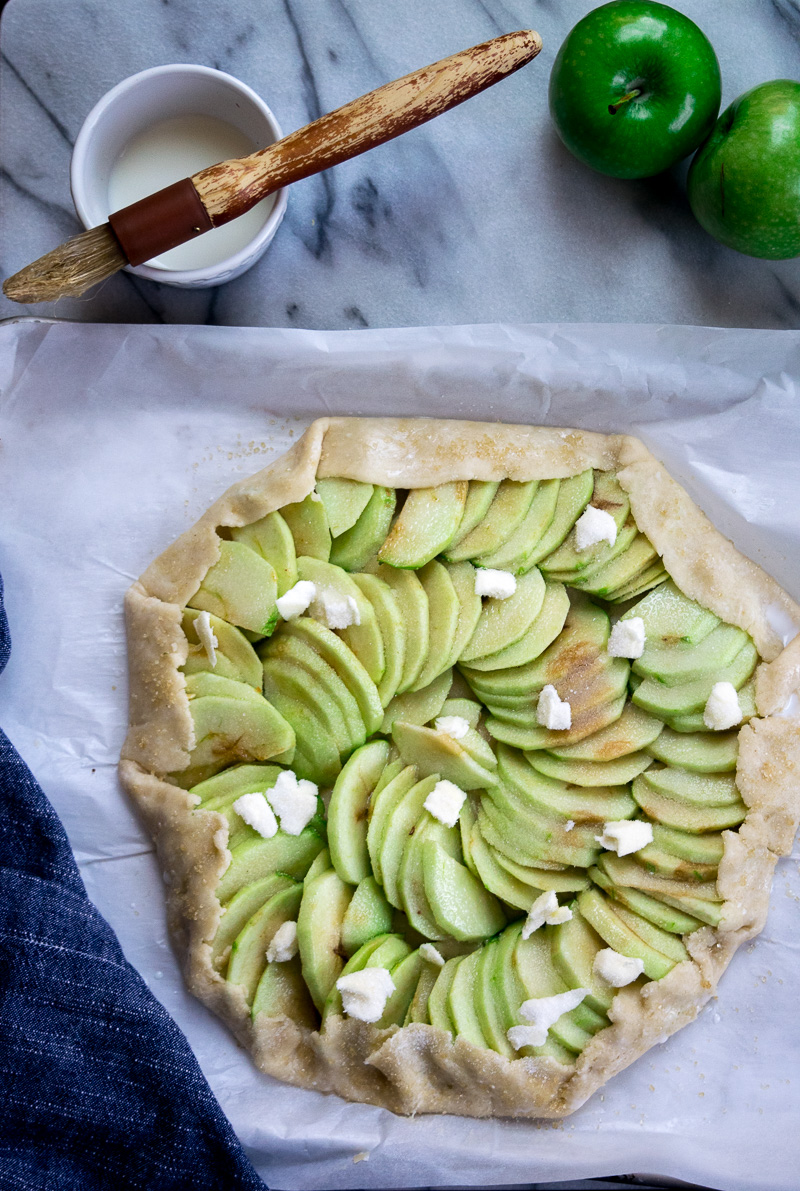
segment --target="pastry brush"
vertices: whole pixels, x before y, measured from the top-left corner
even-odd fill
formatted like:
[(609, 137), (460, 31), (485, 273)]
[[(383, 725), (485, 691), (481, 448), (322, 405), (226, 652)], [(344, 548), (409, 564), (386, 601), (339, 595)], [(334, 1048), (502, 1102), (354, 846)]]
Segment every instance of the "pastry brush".
[(339, 108), (278, 141), (243, 158), (220, 162), (109, 215), (108, 222), (73, 238), (8, 278), (3, 285), (4, 294), (16, 302), (33, 303), (80, 295), (127, 265), (138, 265), (235, 218), (278, 189), (361, 154), (433, 118), (487, 88), (531, 61), (542, 48), (538, 34), (530, 30), (508, 33), (441, 60), (383, 86)]

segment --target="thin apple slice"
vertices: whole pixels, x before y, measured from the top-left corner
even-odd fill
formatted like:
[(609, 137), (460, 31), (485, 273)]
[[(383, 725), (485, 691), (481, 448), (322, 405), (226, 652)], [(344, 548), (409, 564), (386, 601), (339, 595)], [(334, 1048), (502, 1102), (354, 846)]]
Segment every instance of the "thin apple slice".
[(389, 531), (396, 504), (396, 494), (395, 489), (375, 486), (369, 501), (356, 523), (333, 542), (330, 557), (330, 561), (350, 572), (362, 571), (366, 565), (376, 554)]
[[(701, 733), (707, 730), (703, 710), (691, 713), (672, 715), (665, 717), (665, 723), (677, 733)], [(742, 716), (742, 724), (746, 723), (758, 714), (755, 702), (755, 682), (752, 676), (737, 692), (739, 705)]]
[(652, 979), (659, 979), (668, 974), (675, 965), (675, 961), (653, 948), (627, 926), (612, 909), (608, 901), (596, 888), (583, 890), (578, 897), (578, 906), (582, 915), (609, 947), (623, 955), (643, 960), (645, 974)]
[(530, 559), (553, 520), (561, 481), (554, 479), (540, 482), (526, 514), (517, 528), (498, 549), (477, 556), (475, 560), (477, 565), (509, 571), (515, 574), (525, 573), (533, 564)]
[(210, 628), (217, 640), (215, 664), (213, 666), (204, 645), (200, 643), (195, 626), (196, 621), (201, 612), (186, 608), (182, 618), (182, 628), (189, 644), (188, 656), (182, 668), (186, 676), (201, 671), (208, 671), (225, 678), (245, 683), (260, 691), (261, 687), (260, 663), (257, 654), (243, 633), (219, 617), (209, 614)]
[(496, 653), (473, 660), (462, 668), (470, 681), (484, 671), (506, 670), (526, 665), (538, 658), (556, 639), (564, 627), (570, 608), (570, 601), (565, 587), (558, 583), (546, 583), (541, 609), (535, 619), (520, 639)]
[(695, 806), (721, 807), (740, 802), (740, 796), (734, 777), (726, 774), (698, 774), (668, 767), (657, 766), (648, 771), (647, 778), (650, 785), (661, 794)]
[[(455, 547), (483, 520), (491, 505), (499, 486), (499, 482), (470, 480), (468, 492), (460, 524), (456, 533), (450, 544), (451, 549)], [(448, 551), (444, 551), (445, 558), (449, 558)]]
[[(566, 986), (552, 963), (550, 941), (545, 931), (536, 931), (527, 939), (523, 939), (520, 934), (515, 941), (512, 962), (518, 979), (522, 987), (521, 1001), (553, 996), (567, 990)], [(581, 1006), (562, 1015), (550, 1029), (551, 1036), (573, 1053), (580, 1054), (593, 1034), (581, 1024), (581, 1020), (599, 1029), (605, 1024), (603, 1019), (587, 1018), (586, 1008)], [(541, 1048), (530, 1048), (532, 1053), (541, 1053)]]
[(352, 955), (366, 942), (377, 935), (384, 934), (392, 930), (393, 912), (374, 876), (368, 876), (357, 885), (344, 917), (342, 928), (342, 947), (346, 954)]
[(458, 717), (464, 719), (472, 729), (477, 729), (482, 709), (480, 703), (466, 698), (447, 698), (443, 704), (439, 713), (443, 717)]
[(352, 895), (352, 889), (339, 878), (332, 868), (305, 885), (297, 919), (297, 938), (302, 967), (303, 977), (318, 1011), (322, 1012), (325, 1002), (344, 966), (340, 953), (343, 920)]
[(591, 761), (563, 760), (543, 751), (528, 751), (526, 758), (531, 766), (544, 775), (560, 781), (584, 787), (594, 787), (624, 785), (643, 772), (654, 762), (652, 756), (645, 752), (631, 753), (626, 756), (609, 761)]
[(331, 535), (335, 539), (353, 526), (363, 512), (373, 493), (373, 485), (348, 479), (336, 478), (326, 478), (316, 480), (316, 491), (324, 506)]
[(455, 1026), (449, 1011), (449, 995), (457, 969), (464, 957), (458, 956), (449, 959), (439, 971), (437, 978), (429, 994), (427, 1006), (428, 1018), (432, 1026), (450, 1034), (454, 1033)]
[[(385, 654), (383, 640), (372, 605), (352, 579), (342, 568), (319, 559), (298, 556), (298, 574), (300, 579), (313, 582), (316, 586), (318, 599), (326, 592), (334, 593), (337, 597), (354, 601), (357, 611), (357, 621), (348, 627), (335, 630), (362, 664), (376, 685), (382, 678), (385, 668)], [(312, 612), (317, 605), (310, 606)]]
[(446, 934), (463, 942), (487, 938), (503, 928), (507, 920), (498, 901), (476, 879), (463, 864), (449, 856), (435, 839), (429, 838), (422, 845), (424, 886), (426, 895), (437, 924)]
[(584, 870), (554, 865), (550, 867), (534, 867), (520, 864), (503, 853), (496, 852), (494, 857), (499, 865), (521, 882), (536, 890), (544, 891), (551, 890), (558, 893), (579, 891), (588, 886), (589, 882)]
[(688, 959), (688, 953), (682, 942), (674, 933), (663, 930), (651, 921), (622, 904), (617, 904), (614, 908), (615, 912), (622, 922), (632, 930), (649, 945), (677, 963), (682, 962)]
[(485, 726), (494, 739), (522, 749), (549, 749), (560, 744), (569, 744), (577, 742), (613, 723), (620, 717), (625, 705), (625, 694), (616, 699), (588, 709), (579, 715), (574, 717), (572, 727), (564, 731), (555, 731), (540, 727), (529, 728), (510, 725), (493, 716), (488, 717), (485, 722)]
[(381, 729), (382, 733), (390, 733), (395, 720), (422, 725), (426, 724), (440, 715), (452, 683), (452, 671), (448, 670), (439, 675), (426, 687), (395, 696), (386, 708)]
[(638, 599), (655, 587), (667, 580), (668, 575), (660, 559), (641, 573), (631, 582), (607, 592), (605, 600), (611, 603), (622, 603), (634, 599)]
[(478, 823), (483, 837), (493, 848), (530, 867), (534, 867), (543, 862), (578, 867), (588, 867), (596, 861), (599, 850), (593, 839), (574, 838), (575, 831), (564, 835), (563, 831), (554, 831), (533, 823), (530, 818), (523, 820), (518, 813), (506, 814), (493, 800), (484, 799), (478, 812)]
[(412, 688), (416, 690), (426, 687), (440, 674), (450, 668), (449, 661), (452, 655), (461, 611), (461, 603), (447, 569), (439, 561), (433, 560), (418, 570), (418, 576), (427, 597), (429, 609), (429, 635), (427, 647), (427, 658)]
[(528, 511), (538, 488), (538, 481), (518, 482), (506, 479), (500, 483), (490, 507), (483, 518), (471, 532), (459, 540), (457, 545), (452, 543), (445, 554), (450, 562), (465, 561), (498, 550), (502, 545), (516, 530), (522, 522)]
[(545, 583), (539, 571), (534, 568), (518, 579), (515, 593), (504, 600), (488, 599), (484, 602), (474, 633), (460, 655), (460, 661), (469, 664), (472, 660), (497, 653), (518, 641), (531, 627), (541, 611), (545, 593)]
[(616, 542), (612, 545), (604, 541), (582, 550), (577, 549), (574, 528), (559, 548), (542, 560), (541, 568), (546, 577), (551, 575), (563, 580), (576, 579), (591, 569), (597, 569), (622, 552), (619, 545), (622, 540), (628, 546), (637, 533), (637, 528), (630, 515), (630, 501), (613, 472), (595, 471), (591, 507), (603, 510), (613, 518), (617, 533)]
[(599, 1014), (607, 1014), (617, 990), (594, 974), (593, 966), (596, 955), (606, 944), (583, 917), (574, 903), (572, 907), (573, 916), (568, 922), (545, 928), (550, 944), (552, 963), (559, 975), (569, 988), (587, 988), (587, 995), (585, 1003)]
[(482, 885), (491, 893), (508, 905), (527, 913), (541, 890), (537, 890), (519, 880), (498, 863), (493, 849), (486, 843), (476, 821), (472, 829), (469, 841), (469, 854)]
[(513, 791), (525, 807), (536, 813), (561, 816), (576, 823), (614, 821), (632, 817), (636, 812), (636, 803), (626, 785), (591, 788), (572, 788), (566, 783), (538, 772), (531, 764), (531, 757), (538, 757), (538, 753), (525, 754), (524, 759), (517, 751), (500, 745), (497, 751), (498, 775), (506, 790)]
[(299, 955), (285, 963), (275, 963), (267, 965), (256, 990), (252, 1008), (253, 1021), (262, 1014), (270, 1018), (284, 1017), (297, 1024), (310, 1030), (316, 1029), (319, 1020), (303, 978)]
[(674, 855), (691, 862), (719, 865), (724, 852), (724, 840), (721, 833), (707, 833), (700, 835), (688, 833), (674, 828), (667, 827), (662, 824), (653, 823), (654, 843)]
[(494, 771), (485, 764), (474, 760), (460, 742), (447, 734), (432, 729), (396, 720), (392, 726), (392, 739), (406, 763), (416, 765), (422, 775), (437, 774), (442, 778), (453, 782), (463, 790), (484, 788), (495, 781)]
[(275, 602), (277, 595), (277, 580), (274, 568), (259, 554), (240, 542), (221, 540), (219, 559), (208, 571), (198, 589), (188, 602), (190, 607), (207, 611), (236, 626), (266, 636), (273, 631), (278, 618)]
[(310, 618), (301, 617), (286, 624), (281, 630), (281, 634), (293, 635), (308, 643), (336, 673), (356, 700), (368, 735), (375, 733), (380, 727), (383, 717), (383, 710), (376, 686), (361, 663), (349, 647), (333, 632)]
[(609, 594), (624, 585), (632, 583), (648, 569), (658, 557), (654, 548), (646, 537), (640, 533), (636, 533), (630, 543), (613, 558), (597, 569), (593, 568), (572, 580), (575, 587), (603, 598), (608, 598)]
[(314, 827), (309, 826), (298, 836), (290, 836), (281, 831), (267, 839), (255, 834), (232, 850), (230, 864), (222, 876), (215, 891), (217, 898), (223, 905), (231, 900), (239, 890), (266, 876), (278, 872), (297, 879), (303, 878), (317, 855), (325, 846), (325, 840)]
[(275, 895), (298, 884), (295, 879), (282, 873), (272, 873), (242, 888), (229, 902), (224, 911), (211, 945), (212, 961), (219, 970), (228, 961), (226, 953), (252, 916)]
[(482, 610), (482, 600), (475, 590), (475, 568), (468, 562), (447, 564), (446, 569), (459, 602), (459, 607), (456, 630), (451, 645), (450, 651), (446, 659), (448, 667), (455, 665), (467, 644), (475, 632)]
[(314, 491), (304, 499), (305, 500), (281, 507), (280, 512), (292, 535), (296, 554), (320, 559), (326, 561), (330, 558), (332, 540), (324, 504)]
[(416, 782), (399, 800), (392, 799), (391, 804), (386, 798), (389, 788), (381, 794), (382, 800), (386, 799), (387, 813), (383, 826), (382, 836), (379, 842), (379, 877), (389, 902), (399, 909), (403, 909), (398, 882), (401, 865), (409, 841), (415, 833), (417, 824), (423, 814), (425, 800), (436, 784), (439, 775), (433, 775)]
[(429, 488), (411, 489), (401, 511), (378, 553), (379, 561), (398, 568), (420, 568), (446, 549), (458, 530), (463, 514), (468, 492), (468, 481), (454, 481)]
[(731, 732), (704, 732), (693, 735), (680, 734), (665, 726), (663, 732), (646, 747), (658, 761), (696, 773), (719, 773), (735, 771), (738, 757), (738, 729)]
[(387, 826), (393, 813), (419, 779), (415, 766), (406, 766), (385, 785), (373, 795), (370, 805), (367, 833), (367, 846), (372, 870), (379, 882), (383, 885), (384, 881), (380, 859), (381, 850)]
[(293, 586), (297, 579), (295, 542), (291, 532), (286, 522), (279, 512), (272, 512), (258, 521), (242, 527), (231, 527), (230, 532), (232, 540), (242, 543), (259, 554), (271, 564), (275, 570), (278, 595), (282, 595)]
[(552, 521), (532, 553), (528, 557), (526, 565), (537, 565), (555, 551), (564, 542), (578, 518), (592, 499), (595, 481), (595, 473), (590, 468), (578, 475), (561, 481), (555, 510)]
[(423, 960), (419, 980), (403, 1024), (408, 1025), (414, 1023), (430, 1024), (428, 1012), (428, 1002), (430, 994), (438, 978), (441, 968), (429, 962)]
[(328, 838), (333, 866), (342, 880), (357, 885), (371, 875), (367, 841), (368, 814), (372, 793), (387, 762), (389, 747), (386, 741), (376, 740), (365, 745), (352, 754), (344, 766), (335, 783), (328, 807)]
[(244, 764), (232, 766), (213, 776), (191, 787), (190, 792), (199, 798), (201, 807), (210, 801), (225, 796), (232, 796), (234, 800), (243, 794), (253, 792), (262, 792), (272, 787), (281, 771), (280, 766), (265, 764)]
[(402, 693), (412, 688), (427, 660), (429, 633), (429, 607), (425, 592), (416, 573), (409, 570), (400, 570), (387, 565), (375, 563), (370, 565), (368, 573), (373, 573), (386, 582), (395, 596), (406, 631), (406, 643), (402, 677), (397, 692)]
[(315, 689), (321, 689), (325, 698), (336, 704), (344, 720), (349, 748), (365, 743), (367, 731), (358, 703), (338, 674), (307, 640), (288, 632), (280, 632), (265, 646), (259, 648), (261, 659), (290, 662), (295, 672), (299, 668), (306, 672)]
[(650, 746), (658, 740), (664, 730), (663, 721), (628, 703), (619, 719), (611, 725), (573, 745), (554, 746), (548, 751), (555, 757), (564, 760), (603, 762), (631, 755), (644, 748), (656, 755)]
[(243, 987), (248, 1004), (252, 1004), (258, 984), (267, 964), (266, 951), (272, 938), (281, 925), (288, 921), (295, 921), (303, 895), (303, 885), (297, 884), (276, 894), (256, 911), (233, 942), (226, 978), (229, 983)]
[(719, 618), (683, 594), (671, 580), (651, 592), (638, 603), (623, 614), (622, 621), (639, 616), (644, 622), (646, 636), (652, 645), (659, 641), (666, 646), (682, 642), (697, 646), (720, 622)]
[(474, 988), (481, 951), (474, 951), (462, 959), (461, 963), (456, 966), (447, 1001), (447, 1007), (456, 1035), (463, 1037), (474, 1046), (488, 1048), (475, 1007), (475, 997)]
[(609, 897), (666, 931), (680, 935), (690, 933), (702, 926), (700, 920), (671, 907), (656, 898), (637, 889), (615, 885), (603, 870), (594, 866), (589, 872), (589, 876)]
[(377, 1029), (386, 1029), (393, 1025), (402, 1026), (408, 1012), (419, 981), (424, 962), (417, 949), (408, 954), (391, 968), (391, 975), (395, 988), (387, 1000), (383, 1015), (376, 1024)]
[(351, 577), (373, 607), (384, 646), (385, 669), (377, 687), (382, 704), (385, 708), (396, 694), (402, 680), (407, 634), (398, 603), (389, 585), (374, 575), (363, 573), (356, 573)]
[(651, 873), (673, 879), (680, 880), (716, 881), (718, 873), (718, 864), (706, 864), (689, 861), (661, 848), (654, 842), (636, 852), (636, 861)]
[(666, 826), (693, 833), (702, 833), (736, 827), (744, 820), (747, 810), (744, 802), (739, 801), (727, 806), (717, 807), (693, 806), (658, 793), (643, 775), (634, 781), (632, 788), (634, 799), (649, 817)]
[[(510, 1059), (517, 1057), (506, 1036), (506, 1032), (509, 1027), (505, 1023), (497, 997), (495, 976), (501, 939), (493, 939), (488, 941), (479, 953), (474, 982), (474, 1005), (480, 1028), (488, 1047)], [(514, 928), (509, 926), (503, 934), (502, 939)]]
[(657, 897), (664, 895), (675, 897), (695, 897), (711, 902), (721, 902), (722, 898), (718, 894), (715, 881), (700, 881), (696, 879), (680, 880), (661, 876), (650, 872), (633, 856), (620, 857), (613, 853), (604, 853), (598, 858), (597, 866), (605, 872), (615, 885), (638, 889)]
[(731, 664), (736, 656), (750, 640), (746, 632), (732, 625), (719, 624), (698, 644), (677, 643), (668, 645), (646, 641), (642, 656), (633, 662), (632, 667), (636, 673), (648, 678), (654, 678), (669, 686), (697, 681)]
[(414, 930), (426, 938), (436, 940), (445, 939), (449, 933), (439, 926), (427, 895), (424, 872), (425, 843), (434, 841), (456, 860), (461, 858), (459, 834), (457, 829), (448, 827), (432, 817), (427, 811), (423, 811), (406, 841), (397, 877), (397, 885), (401, 906)]
[(190, 767), (171, 775), (171, 780), (184, 788), (190, 788), (235, 762), (277, 759), (289, 763), (293, 758), (294, 730), (278, 710), (260, 696), (256, 696), (257, 702), (223, 696), (210, 696), (192, 698), (189, 705), (195, 732), (196, 744), (190, 755)]

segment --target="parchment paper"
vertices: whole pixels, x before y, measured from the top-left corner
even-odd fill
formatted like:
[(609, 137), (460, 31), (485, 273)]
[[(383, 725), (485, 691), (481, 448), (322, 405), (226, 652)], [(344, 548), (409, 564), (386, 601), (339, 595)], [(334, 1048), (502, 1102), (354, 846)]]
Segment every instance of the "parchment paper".
[(713, 1001), (697, 1022), (642, 1058), (566, 1122), (541, 1124), (434, 1117), (401, 1120), (381, 1110), (283, 1086), (259, 1074), (222, 1026), (186, 993), (166, 936), (161, 881), (149, 841), (118, 786), (115, 767), (126, 724), (125, 646), (120, 602), (129, 583), (236, 478), (276, 458), (318, 414), (424, 414), (538, 423), (638, 433), (734, 543), (800, 599), (800, 332), (745, 331), (663, 326), (490, 326), (331, 333), (237, 328), (21, 324), (0, 326), (0, 557), (14, 642), (11, 661), (0, 681), (0, 720), (50, 797), (68, 832), (90, 895), (116, 930), (127, 955), (185, 1032), (211, 1084), (260, 1173), (272, 1188), (294, 1189), (489, 1185), (583, 1178), (643, 1170), (730, 1191), (797, 1191), (800, 1096), (797, 986), (800, 979), (800, 853), (779, 863), (766, 932), (736, 956)]

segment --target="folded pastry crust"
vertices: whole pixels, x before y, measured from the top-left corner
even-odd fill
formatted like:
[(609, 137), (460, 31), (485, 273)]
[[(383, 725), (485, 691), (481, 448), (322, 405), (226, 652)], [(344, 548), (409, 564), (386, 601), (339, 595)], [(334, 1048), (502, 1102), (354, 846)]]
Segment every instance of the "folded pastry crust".
[[(785, 625), (800, 626), (800, 607), (762, 569), (736, 551), (638, 439), (572, 430), (445, 420), (332, 418), (316, 420), (292, 449), (271, 466), (230, 487), (195, 524), (160, 555), (130, 589), (126, 601), (130, 673), (130, 728), (122, 752), (120, 775), (155, 840), (166, 883), (170, 927), (192, 992), (227, 1023), (263, 1071), (281, 1080), (404, 1113), (556, 1118), (570, 1114), (617, 1071), (697, 1017), (737, 948), (763, 929), (775, 861), (790, 851), (800, 815), (800, 717), (780, 713), (800, 687), (800, 636), (784, 645)], [(531, 480), (572, 476), (589, 468), (615, 471), (630, 500), (635, 521), (663, 559), (668, 572), (685, 594), (750, 634), (763, 660), (756, 673), (757, 717), (741, 729), (736, 780), (748, 813), (738, 832), (726, 831), (717, 885), (724, 904), (720, 928), (702, 928), (684, 938), (691, 958), (659, 980), (618, 990), (609, 1013), (612, 1025), (595, 1035), (570, 1069), (547, 1057), (509, 1059), (423, 1024), (381, 1030), (352, 1018), (334, 1017), (319, 1034), (285, 1018), (258, 1017), (253, 1023), (242, 988), (229, 984), (211, 965), (211, 943), (223, 912), (214, 890), (230, 860), (227, 819), (215, 812), (194, 813), (197, 797), (165, 780), (165, 775), (186, 767), (195, 740), (182, 672), (188, 647), (181, 625), (182, 610), (220, 554), (216, 528), (246, 525), (309, 494), (317, 478), (335, 476), (402, 488), (426, 487), (456, 480)]]

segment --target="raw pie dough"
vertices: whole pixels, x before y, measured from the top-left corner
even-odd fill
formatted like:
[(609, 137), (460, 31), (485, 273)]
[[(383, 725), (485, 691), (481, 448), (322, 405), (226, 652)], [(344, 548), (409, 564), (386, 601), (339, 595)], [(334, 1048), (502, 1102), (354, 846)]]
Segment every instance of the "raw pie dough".
[[(275, 464), (232, 486), (197, 523), (155, 560), (128, 592), (126, 604), (131, 678), (130, 728), (122, 753), (120, 775), (155, 840), (166, 881), (170, 926), (191, 991), (227, 1023), (263, 1071), (292, 1084), (378, 1105), (399, 1113), (447, 1113), (471, 1116), (562, 1117), (578, 1108), (596, 1089), (655, 1044), (693, 1020), (712, 995), (736, 948), (762, 930), (766, 918), (772, 873), (778, 857), (790, 851), (800, 815), (800, 719), (779, 714), (800, 686), (800, 635), (784, 648), (781, 631), (788, 618), (800, 626), (800, 608), (774, 581), (723, 537), (638, 439), (570, 430), (441, 420), (332, 418), (315, 421), (298, 443)], [(741, 729), (736, 782), (749, 811), (738, 832), (727, 832), (717, 883), (724, 905), (720, 928), (704, 927), (683, 938), (692, 961), (680, 963), (664, 978), (618, 990), (609, 1014), (612, 1024), (595, 1035), (569, 1070), (548, 1057), (509, 1059), (423, 1024), (381, 1030), (353, 1018), (334, 1017), (321, 1035), (286, 1018), (251, 1017), (242, 989), (226, 982), (212, 966), (210, 944), (222, 914), (214, 890), (229, 861), (227, 820), (216, 812), (194, 813), (196, 799), (164, 777), (187, 766), (194, 731), (180, 667), (187, 658), (187, 641), (181, 627), (182, 611), (219, 555), (218, 527), (243, 526), (310, 494), (317, 478), (340, 477), (399, 488), (428, 487), (456, 480), (546, 479), (571, 477), (588, 468), (616, 471), (640, 531), (647, 535), (679, 589), (727, 622), (749, 632), (763, 660), (756, 671), (756, 718)]]

